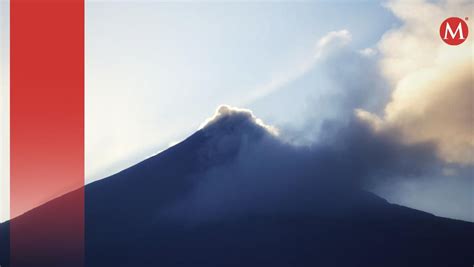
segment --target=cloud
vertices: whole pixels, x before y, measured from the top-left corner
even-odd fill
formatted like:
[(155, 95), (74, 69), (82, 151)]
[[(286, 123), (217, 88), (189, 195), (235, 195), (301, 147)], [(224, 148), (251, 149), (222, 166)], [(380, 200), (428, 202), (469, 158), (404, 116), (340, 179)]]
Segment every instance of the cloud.
[(432, 142), (436, 144), (438, 155), (447, 163), (469, 164), (474, 163), (473, 99), (474, 95), (473, 56), (473, 42), (471, 37), (461, 45), (453, 47), (446, 45), (440, 38), (437, 30), (440, 24), (445, 18), (453, 16), (466, 17), (473, 14), (474, 4), (470, 1), (444, 1), (440, 3), (434, 3), (422, 1), (409, 2), (397, 1), (390, 1), (387, 6), (403, 23), (400, 27), (386, 33), (378, 45), (382, 57), (380, 64), (384, 77), (390, 82), (394, 89), (390, 100), (381, 116), (362, 110), (357, 111), (359, 118), (367, 122), (379, 131), (398, 131), (405, 144), (412, 144), (422, 142)]
[(372, 48), (365, 48), (361, 50), (359, 50), (359, 52), (360, 54), (367, 57), (371, 57), (376, 55), (377, 54), (377, 50), (376, 50)]
[[(367, 48), (360, 50), (353, 47), (351, 33), (346, 30), (329, 32), (316, 43), (315, 55), (316, 59), (314, 67), (303, 76), (281, 89), (293, 92), (285, 95), (299, 95), (293, 91), (303, 88), (307, 89), (308, 93), (303, 95), (303, 99), (292, 98), (292, 101), (302, 103), (296, 107), (302, 107), (297, 116), (293, 116), (291, 122), (284, 125), (279, 125), (282, 137), (295, 144), (303, 144), (308, 145), (317, 142), (324, 122), (329, 120), (336, 121), (341, 124), (348, 123), (353, 119), (354, 110), (362, 108), (374, 112), (379, 112), (383, 110), (384, 106), (390, 95), (389, 85), (380, 72), (378, 64), (379, 56), (375, 48)], [(287, 104), (281, 103), (282, 106), (292, 106)]]
[(336, 51), (344, 47), (350, 43), (352, 39), (352, 37), (349, 31), (344, 29), (339, 31), (333, 31), (328, 33), (319, 40), (317, 44), (316, 49), (315, 57), (318, 58), (331, 54), (331, 52)]
[(380, 69), (383, 77), (392, 89), (390, 100), (386, 102), (381, 113), (368, 111), (364, 108), (354, 110), (360, 122), (365, 123), (378, 135), (392, 134), (405, 146), (411, 146), (423, 143), (432, 143), (433, 152), (440, 160), (434, 161), (430, 172), (419, 174), (416, 179), (402, 175), (389, 181), (379, 182), (372, 185), (372, 190), (394, 202), (434, 213), (439, 215), (474, 221), (474, 214), (472, 198), (474, 189), (472, 175), (474, 171), (473, 100), (473, 42), (471, 37), (460, 46), (448, 46), (440, 38), (438, 31), (441, 22), (452, 16), (473, 18), (473, 1), (443, 1), (437, 2), (415, 1), (390, 1), (386, 6), (401, 20), (401, 25), (385, 33), (377, 45)]
[[(217, 109), (214, 115), (203, 122), (199, 128), (200, 129), (205, 129), (206, 132), (215, 131), (228, 131), (231, 129), (223, 129), (223, 127), (233, 127), (240, 122), (240, 126), (243, 122), (248, 127), (252, 129), (256, 129), (260, 130), (260, 128), (264, 129), (269, 133), (276, 136), (278, 135), (278, 131), (275, 127), (270, 125), (264, 124), (262, 120), (256, 117), (249, 109), (245, 109), (234, 107), (227, 105), (220, 105)], [(222, 133), (216, 133), (215, 135), (219, 136)], [(223, 122), (224, 120), (229, 122)], [(255, 125), (258, 126), (260, 127), (255, 127)]]

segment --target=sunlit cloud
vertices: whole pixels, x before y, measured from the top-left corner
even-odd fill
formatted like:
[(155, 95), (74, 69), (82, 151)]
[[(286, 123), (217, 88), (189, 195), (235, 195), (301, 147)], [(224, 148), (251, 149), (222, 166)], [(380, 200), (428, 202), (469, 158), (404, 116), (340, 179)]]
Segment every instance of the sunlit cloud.
[(474, 96), (472, 65), (474, 61), (472, 37), (463, 44), (455, 47), (451, 47), (442, 42), (437, 31), (439, 25), (446, 17), (455, 16), (465, 17), (471, 15), (474, 8), (473, 2), (451, 1), (443, 2), (439, 4), (421, 1), (407, 2), (391, 1), (387, 6), (404, 23), (401, 27), (388, 32), (383, 37), (378, 46), (382, 57), (380, 65), (384, 75), (394, 88), (390, 102), (386, 105), (384, 113), (380, 116), (361, 110), (356, 111), (359, 118), (370, 123), (377, 131), (388, 130), (397, 130), (405, 143), (433, 142), (438, 146), (438, 155), (448, 163), (474, 164), (474, 141), (472, 100)]
[(265, 130), (269, 133), (275, 136), (278, 136), (278, 129), (274, 126), (263, 123), (263, 121), (254, 115), (251, 110), (229, 106), (230, 105), (222, 105), (217, 108), (215, 113), (212, 117), (208, 118), (200, 125), (199, 129), (211, 128), (215, 124), (223, 120), (228, 119), (233, 119), (231, 120), (239, 119), (258, 126)]

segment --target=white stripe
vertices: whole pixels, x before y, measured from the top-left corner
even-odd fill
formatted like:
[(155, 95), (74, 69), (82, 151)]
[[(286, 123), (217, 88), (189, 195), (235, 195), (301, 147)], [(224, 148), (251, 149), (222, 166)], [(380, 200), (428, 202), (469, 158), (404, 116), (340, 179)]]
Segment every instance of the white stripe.
[(10, 204), (10, 145), (9, 138), (10, 140), (9, 117), (10, 101), (9, 97), (10, 93), (9, 60), (10, 37), (9, 30), (10, 26), (9, 1), (4, 0), (0, 0), (0, 81), (0, 222), (8, 220), (10, 211), (9, 202)]

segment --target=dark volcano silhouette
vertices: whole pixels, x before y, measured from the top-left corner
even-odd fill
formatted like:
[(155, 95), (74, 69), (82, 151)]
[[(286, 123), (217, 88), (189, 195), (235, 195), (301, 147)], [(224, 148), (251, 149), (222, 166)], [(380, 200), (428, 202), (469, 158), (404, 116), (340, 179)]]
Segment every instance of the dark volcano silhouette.
[[(87, 267), (124, 266), (144, 267), (152, 266), (179, 267), (206, 266), (272, 266), (395, 266), (441, 266), (471, 266), (474, 262), (474, 224), (435, 216), (427, 213), (389, 203), (382, 198), (353, 186), (341, 186), (343, 179), (326, 179), (328, 175), (351, 175), (351, 170), (339, 171), (337, 165), (328, 167), (338, 171), (317, 171), (329, 164), (314, 164), (314, 169), (304, 169), (306, 165), (296, 165), (307, 159), (278, 141), (248, 113), (220, 110), (222, 115), (182, 142), (122, 172), (85, 186), (85, 258)], [(16, 223), (27, 224), (35, 222), (35, 217), (51, 213), (76, 192), (72, 192), (45, 204), (15, 219)], [(9, 267), (8, 222), (0, 227), (0, 265)], [(25, 266), (38, 266), (25, 260)]]

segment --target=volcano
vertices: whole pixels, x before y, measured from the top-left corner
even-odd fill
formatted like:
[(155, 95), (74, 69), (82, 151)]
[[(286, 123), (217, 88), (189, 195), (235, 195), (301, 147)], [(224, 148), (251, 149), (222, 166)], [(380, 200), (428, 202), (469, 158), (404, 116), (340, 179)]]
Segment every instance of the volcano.
[[(316, 163), (321, 158), (301, 156), (300, 151), (279, 141), (272, 129), (259, 121), (249, 112), (222, 107), (202, 128), (180, 143), (119, 173), (85, 186), (85, 266), (92, 267), (119, 266), (146, 267), (150, 266), (181, 267), (208, 266), (270, 267), (309, 266), (407, 266), (422, 267), (471, 266), (474, 262), (474, 223), (438, 217), (428, 213), (393, 204), (352, 184), (344, 186), (346, 180), (336, 176), (351, 176), (351, 170), (320, 171), (328, 162)], [(17, 224), (28, 225), (37, 222), (36, 218), (51, 213), (78, 192), (70, 192), (30, 211), (15, 219)], [(9, 266), (10, 254), (8, 236), (11, 221), (1, 225), (0, 266)], [(24, 259), (24, 266), (41, 267), (31, 259)], [(42, 224), (33, 226), (41, 231)]]

